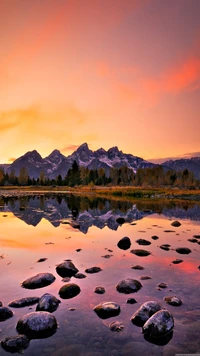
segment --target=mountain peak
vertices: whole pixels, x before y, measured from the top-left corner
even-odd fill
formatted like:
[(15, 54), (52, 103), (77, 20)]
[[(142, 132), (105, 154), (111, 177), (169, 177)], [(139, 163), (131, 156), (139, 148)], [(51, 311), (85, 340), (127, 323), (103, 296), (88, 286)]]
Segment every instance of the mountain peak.
[(38, 150), (32, 150), (34, 151), (29, 151), (23, 156), (25, 157), (29, 156), (28, 157), (30, 156), (36, 158), (41, 158), (39, 159), (43, 158), (41, 156), (37, 151)]
[(53, 150), (49, 156), (50, 157), (61, 155), (61, 153), (58, 149), (54, 149), (56, 150)]

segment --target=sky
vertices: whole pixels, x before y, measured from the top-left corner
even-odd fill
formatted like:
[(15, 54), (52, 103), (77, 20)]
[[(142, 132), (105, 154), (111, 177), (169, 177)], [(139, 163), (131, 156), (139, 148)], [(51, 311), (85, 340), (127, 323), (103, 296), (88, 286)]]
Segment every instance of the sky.
[(130, 153), (148, 160), (155, 160), (176, 157), (200, 156), (200, 0), (41, 0), (0, 0), (0, 143), (0, 163), (10, 163), (15, 159), (27, 152), (35, 149), (45, 158), (55, 149), (59, 149), (66, 156), (72, 153), (77, 147), (86, 141), (92, 151), (102, 147), (106, 150), (115, 145), (125, 153)]

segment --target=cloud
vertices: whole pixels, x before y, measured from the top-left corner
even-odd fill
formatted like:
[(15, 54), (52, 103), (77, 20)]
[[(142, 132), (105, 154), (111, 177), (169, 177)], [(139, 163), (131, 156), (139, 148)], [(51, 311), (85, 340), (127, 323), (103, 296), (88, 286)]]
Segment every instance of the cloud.
[(8, 162), (11, 163), (15, 161), (17, 159), (12, 157), (8, 159)]
[(73, 151), (77, 150), (80, 145), (81, 144), (77, 145), (69, 145), (60, 149), (62, 152), (70, 151), (71, 152), (75, 152)]
[(185, 159), (189, 159), (195, 157), (200, 157), (200, 152), (194, 152), (190, 153), (186, 153), (175, 156), (162, 158), (158, 158), (150, 159), (152, 158), (146, 159), (149, 161), (153, 163), (158, 163), (158, 164), (171, 160)]
[(16, 127), (17, 126), (21, 125), (23, 123), (27, 120), (31, 118), (36, 118), (37, 114), (38, 116), (38, 111), (36, 108), (32, 107), (31, 108), (23, 109), (16, 109), (0, 112), (0, 132), (2, 131), (6, 131)]

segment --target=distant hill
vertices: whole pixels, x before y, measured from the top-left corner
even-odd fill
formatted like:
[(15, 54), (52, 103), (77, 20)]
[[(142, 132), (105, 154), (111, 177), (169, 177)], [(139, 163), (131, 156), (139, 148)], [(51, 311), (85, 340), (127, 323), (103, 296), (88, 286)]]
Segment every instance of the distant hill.
[(200, 157), (192, 157), (194, 158), (186, 159), (170, 160), (163, 163), (162, 162), (162, 166), (167, 168), (168, 169), (172, 169), (178, 171), (182, 171), (186, 169), (194, 173), (195, 177), (198, 179), (200, 179)]

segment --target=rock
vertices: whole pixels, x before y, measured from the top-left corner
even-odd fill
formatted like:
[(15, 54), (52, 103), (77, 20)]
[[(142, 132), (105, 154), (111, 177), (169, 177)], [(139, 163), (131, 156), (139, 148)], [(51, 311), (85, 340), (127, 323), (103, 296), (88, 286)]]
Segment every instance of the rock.
[(86, 273), (94, 274), (92, 273), (97, 273), (103, 270), (99, 267), (92, 267), (85, 270)]
[(124, 237), (120, 240), (119, 241), (117, 245), (120, 249), (126, 250), (130, 248), (131, 244), (130, 238), (128, 237)]
[(44, 287), (49, 285), (53, 283), (55, 279), (55, 277), (50, 273), (40, 273), (36, 275), (27, 279), (23, 282), (22, 283), (22, 287), (24, 288), (31, 289), (35, 289)]
[(145, 268), (143, 266), (137, 265), (133, 265), (135, 266), (131, 266), (131, 269), (140, 270), (144, 270)]
[(190, 238), (192, 239), (188, 239), (189, 242), (196, 243), (198, 242), (198, 240), (194, 238)]
[(23, 298), (14, 300), (9, 303), (8, 306), (15, 308), (19, 308), (28, 306), (33, 305), (37, 303), (38, 303), (39, 299), (38, 297), (26, 297), (28, 298)]
[(119, 282), (116, 286), (117, 291), (120, 293), (128, 294), (136, 292), (142, 288), (142, 284), (138, 281), (130, 278), (123, 280)]
[(94, 290), (95, 293), (100, 294), (104, 294), (105, 292), (105, 288), (101, 286), (97, 286)]
[(64, 261), (64, 262), (58, 265), (57, 264), (56, 271), (57, 272), (59, 276), (64, 277), (71, 277), (73, 276), (79, 271), (74, 265), (71, 261)]
[(96, 313), (101, 319), (105, 319), (119, 315), (120, 311), (120, 307), (117, 303), (113, 302), (103, 302), (94, 307), (94, 309), (93, 309)]
[(183, 262), (183, 260), (179, 259), (177, 259), (171, 262), (174, 264), (178, 264)]
[(174, 221), (170, 224), (174, 227), (178, 227), (181, 226), (181, 223), (178, 221)]
[(151, 254), (149, 251), (141, 249), (134, 249), (130, 251), (131, 253), (141, 257), (143, 257), (147, 256)]
[(128, 298), (126, 302), (128, 304), (133, 304), (137, 303), (137, 300), (134, 298)]
[(62, 282), (67, 283), (71, 280), (71, 277), (64, 277), (62, 280)]
[(6, 337), (5, 339), (1, 340), (1, 346), (7, 351), (11, 353), (16, 353), (14, 352), (23, 353), (24, 350), (28, 348), (29, 344), (29, 339), (24, 335), (16, 335), (18, 336), (10, 337)]
[(47, 258), (41, 258), (36, 262), (38, 263), (43, 262), (47, 260)]
[(21, 334), (24, 334), (30, 338), (38, 338), (47, 337), (53, 335), (57, 329), (57, 321), (55, 317), (55, 316), (48, 312), (41, 311), (39, 312), (32, 312), (27, 314), (20, 318), (18, 322), (16, 327), (17, 331)]
[(135, 241), (140, 245), (149, 245), (152, 243), (150, 241), (143, 239), (139, 239)]
[(197, 239), (200, 239), (200, 235), (194, 235), (193, 237)]
[(124, 326), (121, 322), (117, 321), (114, 321), (110, 323), (109, 326), (110, 330), (115, 332), (119, 332), (123, 330)]
[(169, 311), (165, 310), (159, 310), (147, 320), (142, 329), (143, 334), (149, 338), (150, 340), (156, 338), (164, 337), (164, 336), (172, 331), (174, 326), (174, 322), (172, 314)]
[(141, 275), (140, 280), (148, 280), (153, 278), (149, 276), (148, 276), (142, 276)]
[(73, 228), (78, 229), (80, 228), (80, 224), (74, 221), (73, 220), (70, 224)]
[(162, 282), (158, 284), (157, 283), (157, 287), (162, 288), (162, 289), (167, 288), (167, 284)]
[(80, 274), (79, 272), (75, 274), (74, 277), (75, 278), (79, 279), (83, 279), (87, 277), (85, 274), (81, 273)]
[(154, 301), (148, 301), (144, 303), (143, 303), (139, 309), (135, 312), (131, 318), (132, 323), (138, 326), (143, 326), (146, 321), (154, 314), (160, 310), (163, 309), (161, 305), (158, 303)]
[(163, 231), (167, 233), (176, 232), (174, 230), (165, 230)]
[(113, 256), (114, 255), (108, 254), (104, 255), (100, 257), (105, 258), (107, 259)]
[(9, 308), (5, 307), (1, 306), (3, 307), (0, 307), (0, 322), (4, 321), (12, 317), (14, 314)]
[(75, 250), (77, 251), (75, 252), (78, 252), (83, 251), (81, 250), (83, 249), (79, 248)]
[(70, 284), (65, 284), (64, 286), (60, 288), (59, 293), (60, 297), (64, 299), (68, 299), (72, 298), (76, 296), (80, 293), (81, 290), (79, 286), (73, 283), (68, 283)]
[(154, 241), (155, 240), (159, 239), (159, 237), (155, 235), (151, 237)]
[(120, 217), (116, 219), (116, 222), (119, 224), (124, 224), (125, 223), (125, 219), (121, 217)]
[(59, 306), (60, 300), (58, 299), (54, 296), (48, 293), (46, 293), (40, 298), (38, 304), (36, 308), (36, 311), (45, 311), (52, 312), (56, 310), (57, 310), (58, 306)]
[(171, 246), (168, 244), (164, 244), (160, 246), (160, 248), (166, 251), (169, 251), (171, 249), (169, 247)]
[(187, 254), (191, 253), (191, 250), (188, 248), (184, 247), (180, 247), (176, 249), (176, 252), (180, 254)]
[(180, 298), (179, 300), (179, 298), (175, 296), (171, 296), (170, 298), (170, 296), (166, 296), (164, 299), (167, 303), (173, 306), (178, 306), (182, 305), (182, 302)]

